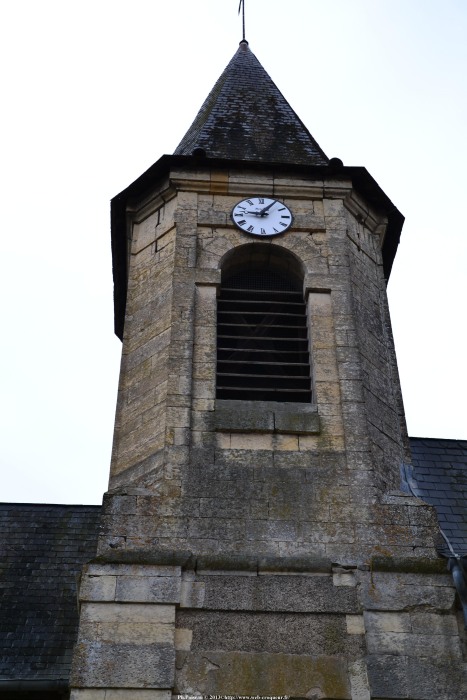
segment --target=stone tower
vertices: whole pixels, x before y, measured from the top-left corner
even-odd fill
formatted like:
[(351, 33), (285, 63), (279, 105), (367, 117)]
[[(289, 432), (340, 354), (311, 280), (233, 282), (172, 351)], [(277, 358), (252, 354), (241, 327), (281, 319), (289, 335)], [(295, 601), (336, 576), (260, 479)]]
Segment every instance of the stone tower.
[[(385, 289), (402, 227), (403, 217), (363, 167), (344, 167), (338, 159), (329, 160), (243, 41), (173, 156), (165, 156), (111, 202), (116, 332), (124, 340), (109, 490), (105, 496), (98, 557), (84, 569), (80, 588), (81, 617), (72, 678), (72, 698), (79, 700), (169, 700), (172, 694), (286, 695), (313, 699), (426, 698), (461, 698), (461, 654), (452, 583), (433, 547), (437, 527), (431, 507), (400, 490), (400, 473), (410, 456)], [(289, 216), (282, 233), (273, 230), (274, 217)], [(231, 216), (237, 204), (252, 224)]]

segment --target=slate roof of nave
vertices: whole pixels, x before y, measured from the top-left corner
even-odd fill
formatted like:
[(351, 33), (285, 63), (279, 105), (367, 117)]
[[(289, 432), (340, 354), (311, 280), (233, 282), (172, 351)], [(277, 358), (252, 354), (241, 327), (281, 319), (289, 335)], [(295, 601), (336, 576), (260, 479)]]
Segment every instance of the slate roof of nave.
[[(20, 679), (26, 681), (68, 679), (73, 646), (77, 636), (77, 578), (84, 563), (94, 557), (96, 550), (100, 510), (99, 506), (40, 505), (30, 504), (5, 504), (0, 504), (0, 684), (7, 679)], [(441, 527), (456, 553), (467, 557), (467, 441), (426, 438), (410, 438), (413, 460), (410, 483), (414, 494), (436, 507)], [(451, 556), (448, 547), (443, 545), (439, 551), (446, 557)]]
[[(467, 556), (467, 441), (463, 440), (438, 439), (433, 438), (410, 438), (412, 457), (412, 473), (413, 483), (411, 487), (412, 493), (436, 508), (440, 527), (451, 545), (455, 553), (462, 556)], [(442, 540), (438, 549), (442, 554), (449, 557), (451, 553), (446, 542)]]
[(82, 506), (4, 503), (0, 507), (0, 692), (3, 698), (2, 682), (22, 679), (39, 684), (51, 681), (68, 683), (73, 646), (76, 640), (78, 623), (77, 582), (81, 569), (96, 553), (100, 506)]
[(329, 160), (250, 49), (247, 41), (242, 41), (237, 51), (209, 94), (190, 128), (175, 151), (175, 155), (192, 155), (195, 149), (203, 149), (207, 157), (252, 161), (258, 161), (308, 165), (327, 165)]

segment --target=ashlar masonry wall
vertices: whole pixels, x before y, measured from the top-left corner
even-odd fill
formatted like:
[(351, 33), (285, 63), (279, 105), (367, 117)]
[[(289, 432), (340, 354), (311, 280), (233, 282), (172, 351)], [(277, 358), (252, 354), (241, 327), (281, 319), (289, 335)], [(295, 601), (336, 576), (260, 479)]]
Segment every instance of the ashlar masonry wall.
[[(381, 243), (386, 223), (361, 201), (348, 181), (319, 182), (268, 174), (199, 171), (171, 172), (170, 183), (135, 207), (125, 334), (109, 497), (99, 552), (115, 549), (187, 548), (194, 552), (281, 555), (319, 554), (355, 563), (372, 555), (374, 548), (403, 556), (433, 555), (431, 526), (418, 518), (419, 509), (382, 502), (383, 495), (398, 487), (400, 463), (408, 460), (407, 439), (387, 308), (381, 260)], [(314, 396), (312, 405), (216, 401), (216, 302), (223, 262), (234, 250), (253, 245), (285, 250), (297, 259), (304, 270), (304, 294), (307, 301)], [(294, 213), (294, 227), (282, 237), (256, 241), (234, 227), (229, 214), (236, 201), (252, 193), (273, 195), (287, 203)]]

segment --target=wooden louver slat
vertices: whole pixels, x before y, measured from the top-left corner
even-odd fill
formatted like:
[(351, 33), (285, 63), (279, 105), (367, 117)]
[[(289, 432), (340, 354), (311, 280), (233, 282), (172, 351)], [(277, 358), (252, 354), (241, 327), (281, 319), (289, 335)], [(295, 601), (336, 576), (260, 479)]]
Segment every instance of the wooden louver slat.
[(306, 309), (300, 289), (283, 273), (256, 268), (231, 275), (222, 285), (218, 301), (217, 374), (217, 399), (268, 400), (286, 402), (311, 402), (311, 384)]

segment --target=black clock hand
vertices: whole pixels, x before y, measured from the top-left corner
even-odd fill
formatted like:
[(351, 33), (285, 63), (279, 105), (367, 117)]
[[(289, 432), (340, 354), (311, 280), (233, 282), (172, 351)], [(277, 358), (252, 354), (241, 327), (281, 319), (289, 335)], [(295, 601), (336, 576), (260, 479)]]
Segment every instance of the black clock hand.
[(259, 211), (244, 211), (245, 214), (248, 214), (258, 216), (264, 216), (268, 211), (277, 201), (278, 200), (275, 200), (261, 210)]
[(269, 209), (277, 202), (277, 200), (273, 200), (273, 201), (259, 212), (257, 213), (261, 216), (264, 216)]

